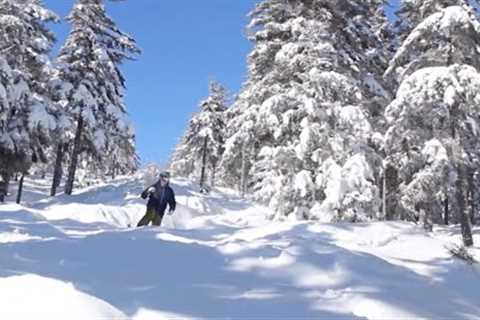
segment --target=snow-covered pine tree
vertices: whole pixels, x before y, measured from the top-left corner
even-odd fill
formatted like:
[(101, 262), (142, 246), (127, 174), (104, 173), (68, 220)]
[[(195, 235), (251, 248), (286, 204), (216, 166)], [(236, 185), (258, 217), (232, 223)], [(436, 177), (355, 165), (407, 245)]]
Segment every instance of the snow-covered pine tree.
[(48, 146), (51, 132), (55, 129), (56, 123), (54, 106), (50, 102), (46, 83), (51, 73), (51, 67), (48, 55), (54, 41), (54, 35), (46, 28), (46, 23), (59, 20), (56, 15), (45, 8), (40, 0), (0, 0), (0, 75), (2, 87), (0, 95), (1, 102), (0, 113), (0, 174), (7, 184), (14, 173), (19, 172), (23, 174), (28, 171), (32, 163), (40, 160), (45, 161), (45, 148)]
[[(140, 53), (134, 39), (119, 30), (112, 19), (107, 16), (103, 0), (78, 0), (67, 19), (71, 23), (72, 28), (65, 44), (62, 48), (58, 58), (60, 69), (60, 78), (71, 86), (68, 96), (68, 113), (73, 117), (76, 124), (76, 129), (65, 192), (71, 195), (80, 154), (86, 152), (97, 161), (102, 160), (107, 164), (109, 170), (129, 170), (131, 165), (137, 163), (133, 141), (134, 135), (126, 116), (126, 110), (123, 100), (125, 85), (125, 80), (119, 68), (120, 64)], [(107, 163), (119, 158), (105, 157), (106, 152), (128, 158), (111, 163)]]
[(479, 2), (476, 0), (409, 0), (405, 1), (400, 1), (400, 7), (396, 14), (398, 17), (396, 24), (396, 28), (401, 42), (403, 42), (416, 27), (427, 18), (445, 8), (452, 6), (460, 6), (469, 5), (470, 3)]
[(400, 80), (418, 70), (425, 67), (451, 64), (455, 63), (471, 65), (478, 69), (480, 65), (480, 58), (474, 53), (476, 49), (478, 32), (477, 28), (478, 20), (474, 8), (465, 0), (437, 0), (417, 1), (403, 1), (398, 15), (401, 22), (399, 29), (399, 37), (402, 41), (400, 46), (392, 60), (386, 73), (388, 75), (392, 74)]
[(210, 187), (214, 186), (219, 163), (224, 150), (225, 119), (226, 103), (226, 90), (222, 85), (215, 81), (211, 81), (209, 85), (209, 97), (200, 103), (201, 111), (193, 116), (183, 138), (180, 142), (175, 151), (169, 168), (177, 175), (183, 176), (200, 175), (200, 187), (205, 190), (207, 189), (207, 169), (210, 173)]
[(193, 158), (189, 156), (189, 145), (185, 144), (186, 138), (192, 135), (191, 131), (192, 129), (191, 122), (190, 122), (183, 135), (178, 141), (176, 145), (169, 163), (169, 169), (174, 175), (182, 177), (190, 177), (195, 170), (195, 162)]
[[(386, 74), (395, 74), (401, 81), (397, 97), (388, 108), (386, 114), (389, 121), (389, 128), (385, 140), (387, 155), (387, 162), (398, 169), (398, 198), (400, 206), (399, 214), (418, 216), (418, 211), (426, 216), (426, 220), (441, 221), (443, 217), (439, 214), (444, 207), (444, 220), (448, 221), (449, 207), (455, 212), (454, 219), (461, 222), (465, 244), (469, 245), (472, 241), (468, 205), (468, 192), (472, 187), (474, 175), (478, 172), (479, 156), (477, 142), (478, 111), (476, 106), (480, 63), (475, 53), (480, 44), (480, 24), (472, 7), (461, 1), (454, 3), (442, 1), (429, 1), (429, 8), (435, 8), (431, 14), (418, 23), (405, 38), (392, 61)], [(412, 10), (421, 10), (423, 3), (407, 1), (408, 5), (416, 4), (420, 7), (408, 7)], [(400, 14), (407, 15), (404, 9)]]
[(386, 136), (387, 155), (398, 165), (402, 184), (399, 189), (400, 202), (407, 213), (414, 214), (423, 210), (426, 215), (433, 215), (435, 211), (441, 208), (441, 201), (445, 194), (453, 193), (456, 204), (457, 218), (461, 223), (466, 246), (472, 244), (467, 198), (469, 171), (478, 169), (478, 152), (480, 145), (478, 137), (480, 125), (478, 117), (480, 97), (480, 74), (472, 66), (455, 64), (450, 66), (424, 68), (414, 73), (403, 81), (396, 98), (387, 110), (387, 116), (391, 125)]
[(380, 75), (387, 63), (388, 49), (382, 43), (384, 37), (390, 36), (380, 1), (306, 1), (266, 0), (257, 5), (251, 16), (249, 30), (255, 47), (249, 58), (249, 77), (232, 111), (235, 115), (228, 125), (230, 132), (222, 165), (226, 172), (224, 180), (251, 189), (257, 199), (269, 203), (280, 216), (292, 214), (302, 218), (359, 220), (374, 217), (379, 208), (378, 185), (380, 180), (379, 157), (373, 147), (376, 134), (372, 125), (381, 115), (381, 101), (389, 101), (388, 91), (383, 87)]
[(249, 105), (248, 101), (249, 93), (245, 88), (236, 99), (234, 106), (226, 111), (225, 117), (227, 125), (225, 132), (226, 139), (225, 150), (221, 160), (219, 176), (221, 184), (238, 189), (244, 196), (248, 188), (248, 174), (252, 165), (255, 161), (255, 153), (260, 143), (264, 138), (260, 134), (260, 130), (256, 130), (255, 126), (257, 114), (255, 113), (256, 107)]
[(108, 171), (112, 179), (119, 175), (126, 174), (132, 174), (140, 167), (140, 159), (136, 152), (135, 141), (135, 134), (132, 127), (129, 124), (123, 131), (119, 131), (119, 126), (113, 127), (109, 137), (110, 138), (107, 142), (107, 147), (106, 162)]
[(60, 70), (57, 68), (51, 78), (49, 85), (50, 93), (52, 100), (57, 106), (56, 111), (57, 123), (57, 127), (54, 133), (55, 143), (52, 149), (50, 158), (55, 160), (53, 164), (53, 176), (50, 194), (51, 196), (55, 196), (58, 188), (60, 186), (64, 173), (64, 165), (68, 159), (70, 143), (74, 139), (75, 131), (75, 121), (70, 111), (69, 98), (72, 87), (70, 83), (64, 81), (61, 77)]

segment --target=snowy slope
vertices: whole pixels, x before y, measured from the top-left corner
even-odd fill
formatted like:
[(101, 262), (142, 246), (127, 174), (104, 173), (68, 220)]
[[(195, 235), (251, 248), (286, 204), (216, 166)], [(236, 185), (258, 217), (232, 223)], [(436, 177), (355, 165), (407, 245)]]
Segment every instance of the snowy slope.
[[(480, 269), (451, 257), (446, 247), (461, 240), (457, 227), (437, 227), (433, 234), (427, 235), (417, 226), (407, 223), (337, 224), (319, 224), (293, 221), (271, 222), (265, 219), (268, 210), (238, 198), (232, 191), (218, 190), (208, 196), (201, 195), (193, 184), (186, 180), (175, 180), (173, 184), (180, 205), (174, 217), (165, 217), (165, 227), (137, 229), (132, 228), (144, 213), (144, 202), (137, 197), (143, 186), (139, 178), (121, 178), (112, 183), (87, 188), (70, 197), (60, 196), (52, 200), (44, 196), (48, 189), (48, 182), (27, 182), (25, 207), (12, 204), (0, 205), (0, 319), (175, 319), (247, 318), (290, 319), (294, 318), (357, 319), (441, 318), (472, 319), (480, 317)], [(480, 261), (480, 230), (476, 229), (474, 254)]]

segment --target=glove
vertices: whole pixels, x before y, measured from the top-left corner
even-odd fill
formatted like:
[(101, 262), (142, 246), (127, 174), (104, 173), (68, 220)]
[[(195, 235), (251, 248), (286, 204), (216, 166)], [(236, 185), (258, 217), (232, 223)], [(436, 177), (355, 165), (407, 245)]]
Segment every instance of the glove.
[(150, 187), (147, 192), (147, 193), (151, 194), (156, 192), (156, 188), (154, 187)]
[(171, 209), (168, 211), (168, 215), (170, 215), (170, 216), (174, 214), (175, 210)]
[(141, 195), (142, 200), (143, 199), (145, 199), (149, 196), (156, 191), (155, 187), (150, 187), (149, 189), (144, 191)]

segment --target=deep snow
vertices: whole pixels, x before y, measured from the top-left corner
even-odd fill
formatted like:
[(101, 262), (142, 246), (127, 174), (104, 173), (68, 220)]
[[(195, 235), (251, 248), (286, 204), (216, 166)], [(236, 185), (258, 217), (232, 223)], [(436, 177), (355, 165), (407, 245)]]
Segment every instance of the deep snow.
[[(270, 214), (267, 209), (242, 200), (229, 190), (217, 190), (208, 196), (201, 195), (191, 181), (179, 179), (172, 181), (180, 206), (174, 216), (165, 218), (164, 227), (136, 229), (132, 228), (144, 213), (144, 201), (137, 197), (144, 186), (140, 178), (123, 177), (111, 183), (86, 188), (69, 197), (62, 195), (52, 199), (45, 196), (48, 191), (48, 181), (27, 181), (24, 207), (9, 203), (0, 206), (0, 319), (205, 319), (220, 318), (243, 319), (298, 319), (302, 318), (331, 319), (405, 319), (409, 318), (450, 319), (475, 319), (480, 317), (480, 268), (451, 257), (447, 248), (461, 240), (458, 227), (436, 227), (432, 234), (427, 234), (419, 227), (411, 223), (389, 222), (362, 224), (325, 224), (292, 221), (272, 222), (264, 218)], [(476, 247), (471, 251), (480, 261), (480, 228), (475, 230)]]

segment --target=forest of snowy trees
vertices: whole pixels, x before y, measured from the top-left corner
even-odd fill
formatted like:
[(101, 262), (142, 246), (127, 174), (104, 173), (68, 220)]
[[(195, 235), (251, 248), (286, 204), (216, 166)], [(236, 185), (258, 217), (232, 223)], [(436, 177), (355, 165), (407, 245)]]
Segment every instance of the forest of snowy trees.
[(112, 176), (122, 173), (132, 173), (139, 164), (135, 149), (135, 136), (124, 105), (125, 80), (119, 68), (121, 63), (138, 55), (140, 51), (132, 38), (118, 29), (115, 22), (107, 15), (104, 0), (77, 0), (66, 20), (71, 28), (67, 39), (57, 56), (53, 57), (52, 48), (56, 39), (49, 27), (54, 23), (60, 23), (61, 18), (43, 5), (42, 0), (0, 0), (0, 193), (8, 192), (11, 179), (20, 179), (17, 201), (20, 203), (23, 177), (35, 170), (40, 170), (43, 175), (49, 174), (53, 177), (51, 195), (55, 195), (61, 183), (65, 179), (65, 194), (71, 194), (79, 173), (93, 177), (108, 174)]
[(225, 90), (217, 83), (211, 83), (209, 97), (199, 105), (201, 109), (192, 119), (171, 160), (170, 167), (175, 174), (197, 178), (205, 189), (215, 184), (230, 187), (271, 207), (278, 218), (287, 217), (325, 221), (409, 220), (422, 222), (427, 229), (431, 229), (433, 223), (460, 223), (465, 245), (472, 245), (471, 225), (479, 220), (480, 204), (479, 185), (480, 159), (480, 23), (476, 1), (458, 0), (402, 0), (395, 21), (388, 20), (385, 10), (388, 0), (263, 0), (251, 11), (247, 33), (254, 47), (248, 58), (248, 77), (232, 105), (225, 106)]
[[(170, 169), (176, 175), (197, 179), (203, 193), (215, 186), (235, 188), (243, 195), (269, 206), (275, 214), (271, 217), (331, 221), (409, 220), (422, 222), (428, 230), (434, 223), (461, 224), (466, 246), (472, 244), (471, 225), (480, 221), (480, 139), (480, 24), (477, 0), (402, 0), (394, 22), (386, 16), (386, 0), (260, 0), (250, 13), (247, 34), (253, 48), (248, 58), (248, 74), (243, 86), (231, 103), (226, 88), (214, 80), (209, 84), (209, 96), (199, 103), (199, 112), (193, 116), (170, 161)], [(132, 173), (139, 166), (134, 131), (129, 121), (124, 100), (126, 81), (120, 69), (121, 64), (138, 56), (140, 52), (134, 39), (119, 29), (107, 13), (104, 0), (77, 0), (66, 20), (70, 26), (70, 33), (56, 56), (51, 51), (56, 40), (50, 26), (62, 20), (39, 0), (0, 0), (0, 193), (6, 192), (12, 179), (19, 179), (18, 202), (21, 198), (23, 177), (35, 171), (52, 177), (51, 196), (56, 195), (63, 181), (65, 194), (72, 194), (75, 183), (87, 176), (91, 178)]]

